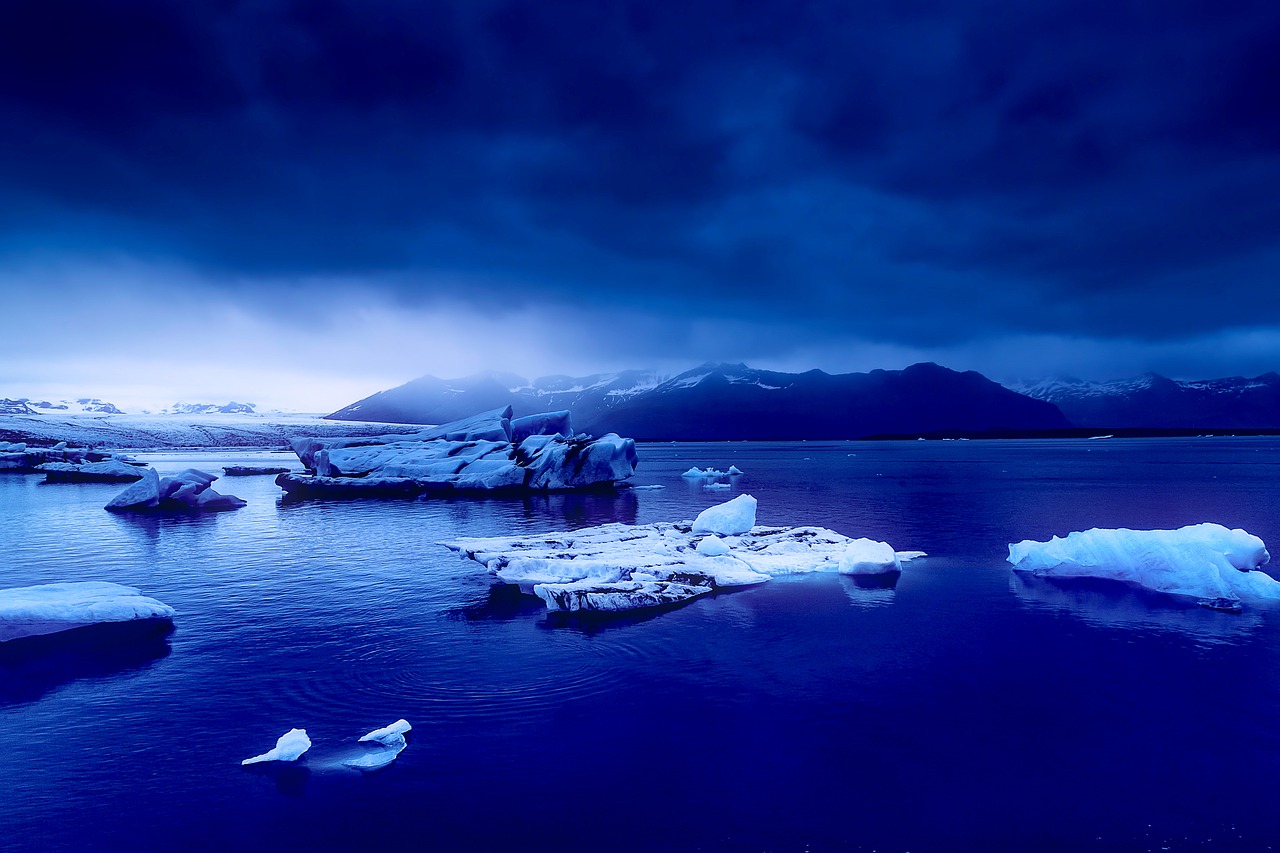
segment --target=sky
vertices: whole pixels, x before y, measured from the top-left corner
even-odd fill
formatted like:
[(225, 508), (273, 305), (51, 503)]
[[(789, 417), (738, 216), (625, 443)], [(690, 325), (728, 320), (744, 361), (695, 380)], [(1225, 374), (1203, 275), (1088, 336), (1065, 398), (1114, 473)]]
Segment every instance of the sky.
[(423, 374), (451, 377), (490, 369), (530, 376), (649, 367), (676, 372), (710, 360), (789, 370), (861, 371), (929, 360), (1005, 380), (1063, 374), (1106, 380), (1152, 371), (1184, 379), (1280, 370), (1280, 8), (1275, 2), (904, 0), (900, 2), (505, 2), (9, 0), (0, 16), (0, 397), (100, 396), (126, 408), (230, 399), (305, 411), (329, 410)]

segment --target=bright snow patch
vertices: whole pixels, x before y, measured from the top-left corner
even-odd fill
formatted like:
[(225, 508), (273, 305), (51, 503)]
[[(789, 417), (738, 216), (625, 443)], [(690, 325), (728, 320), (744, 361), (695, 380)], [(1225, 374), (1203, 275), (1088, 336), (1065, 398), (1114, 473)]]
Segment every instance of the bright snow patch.
[(73, 582), (4, 589), (0, 590), (0, 642), (30, 636), (38, 636), (91, 625), (153, 619), (170, 620), (175, 614), (174, 609), (152, 598), (142, 596), (138, 589), (107, 582)]
[(312, 745), (311, 741), (304, 729), (294, 728), (279, 738), (275, 747), (265, 753), (242, 761), (242, 766), (272, 761), (293, 762), (303, 755)]
[(752, 495), (742, 494), (725, 503), (713, 506), (702, 511), (693, 522), (693, 533), (713, 533), (724, 536), (748, 533), (755, 525), (757, 501)]
[(1204, 605), (1238, 610), (1241, 599), (1280, 599), (1280, 583), (1256, 569), (1270, 560), (1262, 539), (1239, 529), (1230, 530), (1218, 524), (1206, 523), (1170, 530), (1093, 529), (1041, 542), (1027, 540), (1009, 545), (1009, 560), (1015, 571), (1056, 578), (1103, 578), (1125, 582), (1167, 594), (1194, 597)]

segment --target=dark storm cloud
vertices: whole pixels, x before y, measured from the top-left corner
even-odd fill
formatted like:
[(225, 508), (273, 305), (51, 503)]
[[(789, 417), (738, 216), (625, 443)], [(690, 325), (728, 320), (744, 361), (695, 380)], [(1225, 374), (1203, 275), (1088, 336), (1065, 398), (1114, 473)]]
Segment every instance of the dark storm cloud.
[(609, 306), (642, 301), (651, 314), (706, 305), (740, 319), (776, 319), (806, 336), (817, 326), (845, 326), (862, 336), (950, 342), (1020, 330), (1149, 337), (1280, 320), (1273, 249), (1280, 225), (1280, 5), (1224, 2), (757, 3), (55, 2), (18, 0), (0, 7), (0, 250), (109, 251), (190, 264), (231, 283), (297, 276), (365, 276), (397, 301), (428, 305), (441, 295), (440, 272), (459, 277), (482, 299)]

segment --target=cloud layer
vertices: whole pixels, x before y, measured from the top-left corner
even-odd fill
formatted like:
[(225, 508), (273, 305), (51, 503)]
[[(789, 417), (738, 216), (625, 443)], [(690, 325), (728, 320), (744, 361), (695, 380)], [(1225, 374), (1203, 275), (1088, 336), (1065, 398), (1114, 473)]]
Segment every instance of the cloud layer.
[[(633, 364), (738, 356), (781, 363), (822, 351), (827, 369), (855, 369), (860, 358), (883, 352), (995, 359), (1009, 341), (1030, 338), (1091, 342), (1091, 362), (1114, 371), (1223, 363), (1203, 342), (1263, 335), (1280, 324), (1280, 204), (1280, 51), (1280, 7), (1266, 3), (1015, 2), (783, 3), (227, 2), (19, 2), (0, 9), (0, 268), (7, 295), (56, 274), (75, 292), (146, 297), (161, 323), (174, 289), (280, 329), (338, 324), (356, 301), (400, 319), (497, 317), (537, 364), (595, 366), (604, 350)], [(448, 372), (425, 342), (415, 371)], [(719, 347), (704, 338), (712, 318), (726, 331)], [(593, 347), (606, 327), (616, 348)]]

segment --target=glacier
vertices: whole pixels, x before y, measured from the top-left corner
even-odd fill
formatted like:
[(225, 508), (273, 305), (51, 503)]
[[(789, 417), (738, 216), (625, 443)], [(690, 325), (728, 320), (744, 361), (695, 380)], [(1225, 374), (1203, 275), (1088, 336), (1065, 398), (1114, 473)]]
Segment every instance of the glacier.
[(106, 504), (105, 509), (114, 512), (163, 512), (184, 511), (209, 512), (239, 509), (246, 505), (245, 501), (233, 495), (224, 495), (210, 488), (211, 483), (219, 478), (215, 475), (194, 469), (187, 469), (173, 476), (160, 477), (155, 468), (147, 468), (141, 479), (127, 487)]
[(510, 405), (414, 434), (332, 439), (304, 438), (293, 441), (293, 449), (310, 473), (281, 473), (275, 481), (292, 497), (407, 496), (446, 491), (547, 491), (608, 487), (633, 475), (638, 461), (633, 440), (610, 433), (598, 438), (572, 433), (568, 412), (543, 413), (513, 420)]
[[(748, 516), (754, 522), (756, 499), (745, 495), (718, 506), (716, 515), (733, 521), (723, 527), (737, 532), (723, 535), (701, 532), (689, 521), (633, 525), (614, 523), (584, 529), (533, 536), (466, 538), (439, 543), (464, 557), (485, 566), (501, 583), (517, 585), (522, 592), (540, 597), (549, 612), (608, 613), (676, 605), (724, 588), (743, 587), (767, 582), (774, 576), (812, 572), (837, 572), (854, 539), (820, 527), (741, 526)], [(900, 561), (922, 552), (902, 552), (894, 558)]]
[(1258, 568), (1271, 559), (1261, 539), (1241, 529), (1229, 529), (1216, 523), (1203, 523), (1170, 530), (1092, 529), (1043, 542), (1030, 540), (1010, 544), (1008, 560), (1015, 571), (1048, 578), (1093, 578), (1114, 580), (1174, 596), (1189, 597), (1206, 607), (1225, 610), (1239, 610), (1244, 600), (1280, 600), (1280, 583)]
[(170, 621), (175, 614), (175, 609), (153, 598), (143, 596), (138, 589), (108, 582), (69, 582), (0, 589), (0, 642), (26, 637), (43, 635), (94, 625), (149, 620)]

